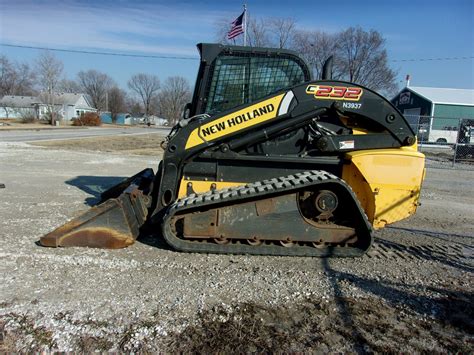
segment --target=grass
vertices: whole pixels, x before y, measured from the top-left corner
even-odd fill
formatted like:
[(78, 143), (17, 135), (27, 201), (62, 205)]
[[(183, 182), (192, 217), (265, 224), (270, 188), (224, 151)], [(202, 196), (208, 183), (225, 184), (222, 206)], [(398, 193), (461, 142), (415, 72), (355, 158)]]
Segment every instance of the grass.
[[(441, 301), (437, 304), (442, 306), (442, 316), (437, 319), (426, 317), (404, 307), (397, 306), (375, 299), (363, 299), (337, 298), (330, 300), (311, 300), (298, 304), (291, 303), (286, 306), (269, 307), (248, 303), (229, 308), (217, 307), (201, 312), (196, 323), (185, 328), (182, 332), (171, 335), (168, 341), (168, 348), (175, 352), (194, 353), (223, 353), (312, 352), (316, 351), (327, 352), (425, 352), (429, 351), (470, 352), (469, 335), (472, 330), (471, 312), (465, 315), (462, 314), (469, 303), (467, 299), (459, 299), (457, 304), (450, 298)], [(345, 304), (342, 310), (340, 304)]]
[(109, 350), (113, 347), (113, 343), (109, 340), (103, 337), (97, 337), (85, 335), (79, 338), (77, 342), (77, 346), (80, 352), (84, 353), (101, 352), (105, 352)]
[[(199, 312), (196, 318), (189, 319), (183, 329), (163, 335), (159, 330), (163, 322), (158, 314), (129, 324), (119, 332), (115, 331), (117, 324), (103, 321), (91, 324), (88, 320), (78, 322), (67, 319), (66, 314), (60, 313), (54, 318), (80, 326), (86, 325), (103, 330), (101, 335), (92, 335), (85, 331), (81, 334), (77, 334), (72, 345), (76, 351), (85, 352), (103, 351), (185, 353), (285, 353), (326, 352), (425, 353), (468, 353), (472, 352), (473, 316), (471, 305), (472, 294), (463, 292), (452, 292), (444, 297), (429, 300), (430, 305), (423, 305), (424, 312), (403, 303), (397, 304), (374, 297), (360, 298), (337, 297), (330, 299), (318, 299), (310, 298), (302, 302), (289, 302), (285, 305), (269, 306), (253, 303), (244, 303), (233, 305), (217, 305)], [(50, 330), (35, 324), (32, 318), (23, 315), (9, 314), (0, 321), (0, 352), (26, 352), (53, 351), (56, 347)], [(436, 309), (436, 316), (425, 312)], [(5, 331), (5, 325), (10, 322), (9, 331)], [(31, 339), (27, 346), (24, 339)], [(176, 320), (178, 326), (183, 320)]]
[(149, 134), (135, 135), (130, 135), (106, 137), (94, 137), (75, 139), (31, 142), (32, 145), (55, 149), (60, 149), (76, 151), (85, 151), (121, 153), (126, 153), (138, 155), (149, 155), (154, 156), (161, 155), (163, 151), (159, 144), (165, 139), (163, 135), (156, 133), (147, 133)]
[[(0, 353), (27, 352), (38, 352), (46, 350), (53, 350), (57, 345), (53, 339), (53, 332), (41, 326), (36, 326), (34, 320), (29, 316), (11, 313), (5, 316), (4, 320), (0, 320)], [(7, 332), (5, 329), (7, 322), (14, 322), (16, 325), (14, 331)], [(31, 340), (31, 344), (28, 349), (22, 348), (25, 346), (24, 339), (29, 337)]]

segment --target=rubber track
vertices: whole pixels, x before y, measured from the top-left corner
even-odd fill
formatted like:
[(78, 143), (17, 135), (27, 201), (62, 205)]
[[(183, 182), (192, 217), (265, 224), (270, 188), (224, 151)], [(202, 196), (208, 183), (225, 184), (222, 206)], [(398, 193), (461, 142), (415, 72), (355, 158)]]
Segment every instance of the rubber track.
[[(325, 171), (314, 170), (252, 183), (231, 188), (208, 192), (201, 194), (192, 194), (175, 202), (169, 208), (162, 222), (162, 229), (165, 240), (175, 249), (187, 252), (210, 253), (242, 254), (297, 256), (312, 256), (325, 257), (329, 256), (346, 257), (354, 257), (363, 255), (370, 247), (372, 240), (372, 228), (352, 189), (342, 180), (336, 176)], [(195, 241), (183, 239), (176, 236), (171, 222), (173, 215), (193, 212), (218, 206), (244, 202), (261, 198), (266, 198), (287, 193), (294, 193), (321, 184), (328, 183), (342, 185), (352, 197), (357, 206), (360, 217), (366, 226), (364, 236), (358, 235), (358, 238), (366, 238), (366, 248), (329, 246), (321, 249), (305, 245), (296, 245), (289, 247), (265, 243), (258, 246), (252, 246), (236, 240), (224, 245), (203, 241)]]

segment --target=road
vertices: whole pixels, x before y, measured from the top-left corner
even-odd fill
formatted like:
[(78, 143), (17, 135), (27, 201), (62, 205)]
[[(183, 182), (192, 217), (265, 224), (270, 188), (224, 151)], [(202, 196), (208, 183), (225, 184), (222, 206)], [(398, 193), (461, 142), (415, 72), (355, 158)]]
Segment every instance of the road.
[(104, 136), (129, 135), (149, 134), (150, 133), (166, 134), (169, 130), (169, 128), (158, 127), (142, 128), (103, 128), (89, 127), (91, 128), (77, 129), (61, 129), (39, 130), (16, 130), (0, 131), (0, 142), (26, 142), (50, 140), (72, 139), (89, 137)]

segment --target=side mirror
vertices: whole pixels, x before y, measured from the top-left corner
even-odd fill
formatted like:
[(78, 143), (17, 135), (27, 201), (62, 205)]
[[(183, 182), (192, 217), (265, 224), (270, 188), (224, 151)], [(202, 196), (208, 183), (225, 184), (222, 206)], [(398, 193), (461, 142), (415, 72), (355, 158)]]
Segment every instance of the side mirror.
[(187, 119), (190, 118), (190, 114), (192, 105), (191, 103), (187, 103), (184, 108), (182, 116), (183, 119)]

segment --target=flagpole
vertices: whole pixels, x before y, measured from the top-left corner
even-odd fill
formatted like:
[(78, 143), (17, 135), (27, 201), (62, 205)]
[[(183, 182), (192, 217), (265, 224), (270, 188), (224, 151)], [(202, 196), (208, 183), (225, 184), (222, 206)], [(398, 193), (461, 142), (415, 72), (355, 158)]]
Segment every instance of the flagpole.
[(247, 13), (246, 4), (243, 5), (244, 9), (244, 46), (246, 46), (247, 34)]

